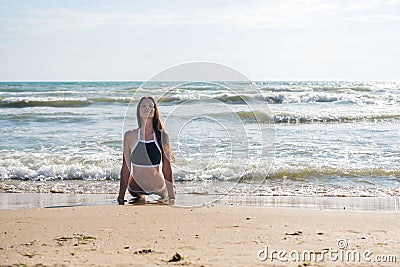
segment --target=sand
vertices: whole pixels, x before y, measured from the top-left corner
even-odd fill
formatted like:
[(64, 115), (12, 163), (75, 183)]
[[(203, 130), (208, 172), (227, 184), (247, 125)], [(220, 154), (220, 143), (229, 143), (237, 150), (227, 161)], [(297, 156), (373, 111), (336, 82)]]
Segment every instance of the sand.
[[(368, 249), (372, 254), (366, 253), (371, 260), (375, 260), (380, 255), (392, 261), (391, 255), (396, 256), (397, 265), (400, 261), (400, 211), (314, 210), (310, 209), (225, 206), (209, 206), (198, 208), (181, 208), (158, 205), (133, 205), (116, 206), (87, 206), (60, 208), (38, 208), (0, 211), (0, 266), (33, 266), (41, 264), (45, 266), (153, 266), (158, 265), (211, 266), (342, 266), (346, 264), (353, 265), (352, 257), (347, 261), (341, 261), (340, 254), (346, 252), (357, 251), (362, 255)], [(296, 254), (295, 250), (301, 254), (306, 250), (312, 250), (320, 257), (324, 255), (323, 263), (308, 258), (295, 262)], [(357, 265), (368, 266), (396, 266), (396, 263), (366, 262), (362, 257)], [(276, 253), (264, 261), (267, 247), (269, 253), (273, 250), (286, 250), (292, 256)], [(338, 249), (338, 240), (340, 245), (345, 249)]]

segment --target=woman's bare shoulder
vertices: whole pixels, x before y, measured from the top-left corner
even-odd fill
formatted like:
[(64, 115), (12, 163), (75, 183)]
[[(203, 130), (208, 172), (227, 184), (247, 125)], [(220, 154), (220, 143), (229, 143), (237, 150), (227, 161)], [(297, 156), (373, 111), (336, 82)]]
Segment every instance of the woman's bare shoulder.
[(163, 130), (161, 133), (162, 136), (169, 137), (169, 135), (167, 131)]
[(130, 139), (135, 138), (137, 137), (138, 129), (132, 129), (134, 130), (129, 130), (125, 132), (124, 137), (126, 139)]
[(164, 142), (168, 142), (169, 140), (169, 134), (164, 130), (163, 132), (162, 130), (161, 137), (163, 141)]

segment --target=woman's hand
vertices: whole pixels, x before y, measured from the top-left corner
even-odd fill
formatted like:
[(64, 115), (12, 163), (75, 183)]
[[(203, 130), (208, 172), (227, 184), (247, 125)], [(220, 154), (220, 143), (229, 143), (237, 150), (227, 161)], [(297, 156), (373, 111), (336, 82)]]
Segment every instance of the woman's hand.
[(124, 205), (125, 202), (127, 202), (125, 199), (117, 198), (117, 201), (119, 205)]

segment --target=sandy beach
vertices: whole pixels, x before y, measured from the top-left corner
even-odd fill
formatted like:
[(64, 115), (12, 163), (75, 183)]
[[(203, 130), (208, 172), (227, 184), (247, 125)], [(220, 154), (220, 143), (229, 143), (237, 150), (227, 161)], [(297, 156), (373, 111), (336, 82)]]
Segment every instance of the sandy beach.
[[(356, 265), (369, 266), (396, 266), (396, 263), (383, 263), (378, 261), (400, 261), (400, 215), (398, 211), (366, 211), (332, 210), (227, 206), (207, 206), (199, 208), (183, 208), (155, 205), (116, 206), (86, 206), (62, 208), (5, 210), (0, 211), (0, 258), (1, 266), (75, 266), (144, 266), (167, 265), (201, 266), (339, 266), (354, 264), (352, 255), (359, 252), (360, 260)], [(305, 250), (312, 251), (317, 258), (300, 258)], [(287, 251), (278, 255), (278, 250)], [(319, 262), (323, 255), (324, 260)]]

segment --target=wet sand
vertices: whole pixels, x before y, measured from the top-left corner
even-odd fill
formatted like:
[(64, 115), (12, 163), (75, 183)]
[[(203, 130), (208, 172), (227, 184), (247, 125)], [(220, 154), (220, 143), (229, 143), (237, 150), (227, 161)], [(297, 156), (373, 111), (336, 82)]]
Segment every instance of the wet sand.
[[(29, 266), (40, 264), (47, 266), (145, 266), (164, 265), (203, 266), (322, 266), (341, 266), (352, 263), (339, 258), (335, 261), (329, 258), (328, 252), (338, 251), (339, 256), (345, 252), (358, 251), (361, 255), (368, 249), (372, 254), (367, 255), (370, 260), (377, 260), (377, 256), (385, 256), (386, 260), (392, 260), (400, 261), (400, 211), (390, 211), (318, 210), (314, 209), (253, 207), (212, 205), (199, 208), (181, 208), (158, 205), (132, 205), (116, 206), (83, 206), (45, 209), (39, 208), (0, 211), (0, 261), (2, 266), (25, 264)], [(279, 257), (276, 253), (264, 261), (260, 260), (274, 250), (297, 251), (301, 254), (304, 250), (313, 250), (318, 257), (324, 256), (324, 261), (316, 263), (309, 259), (294, 261), (288, 255)], [(369, 266), (396, 266), (396, 263), (367, 262), (362, 256), (358, 265)], [(295, 258), (294, 251), (291, 256)]]

